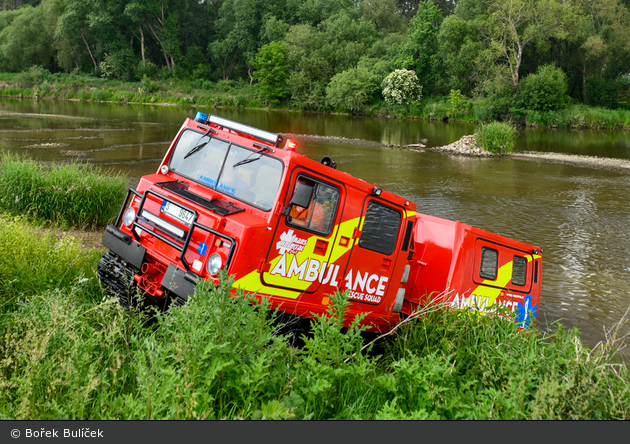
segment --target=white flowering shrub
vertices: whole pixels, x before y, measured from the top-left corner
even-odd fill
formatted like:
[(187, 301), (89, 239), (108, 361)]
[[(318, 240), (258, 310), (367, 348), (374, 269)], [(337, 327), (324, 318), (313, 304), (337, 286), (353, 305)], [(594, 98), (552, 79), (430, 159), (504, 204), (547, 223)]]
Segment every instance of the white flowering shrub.
[(397, 69), (388, 75), (382, 82), (382, 93), (387, 103), (394, 104), (407, 104), (414, 101), (419, 101), (422, 96), (422, 88), (415, 72), (407, 69)]

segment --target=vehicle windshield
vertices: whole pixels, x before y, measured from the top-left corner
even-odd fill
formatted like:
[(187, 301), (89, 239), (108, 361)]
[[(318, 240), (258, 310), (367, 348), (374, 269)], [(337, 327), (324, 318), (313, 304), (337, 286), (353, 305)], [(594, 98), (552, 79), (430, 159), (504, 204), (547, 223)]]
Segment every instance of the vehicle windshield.
[[(270, 211), (276, 198), (283, 172), (283, 165), (280, 160), (262, 153), (256, 153), (257, 149), (248, 149), (214, 137), (209, 139), (196, 131), (186, 130), (181, 134), (171, 158), (169, 167), (171, 171), (266, 211)], [(209, 142), (203, 148), (195, 151), (187, 157), (193, 148), (197, 146), (202, 142)], [(248, 162), (242, 162), (249, 158)]]

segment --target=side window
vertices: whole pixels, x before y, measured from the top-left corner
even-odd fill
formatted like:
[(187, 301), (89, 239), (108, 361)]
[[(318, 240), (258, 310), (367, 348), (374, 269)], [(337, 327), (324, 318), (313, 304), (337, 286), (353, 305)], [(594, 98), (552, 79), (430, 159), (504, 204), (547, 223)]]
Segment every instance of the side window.
[(395, 250), (399, 230), (402, 218), (401, 214), (398, 210), (382, 205), (375, 201), (370, 201), (367, 207), (361, 235), (359, 242), (360, 247), (387, 255), (391, 255)]
[(331, 231), (338, 202), (340, 193), (338, 189), (334, 187), (320, 182), (316, 182), (303, 176), (299, 176), (296, 182), (296, 190), (298, 184), (302, 183), (307, 185), (313, 187), (313, 193), (309, 204), (306, 208), (295, 205), (291, 207), (289, 215), (287, 217), (287, 224), (296, 226), (317, 232), (323, 234), (327, 234)]
[(482, 248), (481, 258), (480, 277), (484, 279), (495, 280), (497, 276), (498, 262), (498, 251), (487, 247)]
[(527, 266), (527, 261), (524, 257), (518, 256), (513, 256), (512, 280), (512, 284), (515, 285), (524, 286), (526, 282)]

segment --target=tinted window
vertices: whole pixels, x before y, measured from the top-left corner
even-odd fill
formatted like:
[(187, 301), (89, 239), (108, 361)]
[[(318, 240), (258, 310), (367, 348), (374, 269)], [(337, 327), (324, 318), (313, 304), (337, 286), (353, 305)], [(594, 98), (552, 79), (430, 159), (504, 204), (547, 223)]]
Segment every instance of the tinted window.
[(320, 233), (325, 234), (330, 233), (333, 223), (336, 209), (340, 194), (338, 189), (327, 184), (316, 182), (308, 179), (308, 185), (313, 186), (313, 194), (309, 206), (304, 208), (293, 205), (287, 218), (287, 224), (296, 226)]
[(495, 280), (497, 276), (498, 258), (498, 251), (487, 247), (482, 248), (481, 260), (480, 277), (484, 279)]
[(400, 212), (391, 208), (380, 204), (375, 201), (370, 201), (368, 204), (363, 225), (362, 232), (359, 242), (360, 247), (391, 256), (395, 249), (400, 225), (402, 217)]
[(514, 256), (513, 260), (512, 277), (512, 284), (521, 286), (525, 286), (526, 280), (527, 261), (524, 257), (518, 256)]

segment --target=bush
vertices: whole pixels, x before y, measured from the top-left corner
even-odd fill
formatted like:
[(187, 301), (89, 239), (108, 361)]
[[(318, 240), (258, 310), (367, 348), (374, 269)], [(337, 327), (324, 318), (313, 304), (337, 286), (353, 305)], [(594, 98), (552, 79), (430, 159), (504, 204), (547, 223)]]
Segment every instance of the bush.
[(103, 77), (110, 79), (117, 79), (125, 81), (130, 81), (134, 80), (134, 70), (133, 66), (135, 61), (135, 57), (133, 53), (128, 47), (119, 51), (117, 51), (111, 54), (105, 54), (104, 60), (100, 63), (99, 68)]
[(29, 69), (22, 72), (16, 75), (13, 79), (14, 83), (19, 87), (29, 87), (38, 86), (50, 78), (50, 72), (46, 69), (42, 67), (37, 65), (32, 65)]
[(270, 43), (261, 47), (252, 63), (254, 70), (253, 77), (260, 82), (259, 87), (262, 93), (264, 99), (271, 103), (278, 103), (288, 96), (287, 81), (289, 77), (286, 59), (286, 54), (287, 50), (285, 42), (278, 41)]
[(495, 154), (504, 154), (512, 151), (518, 134), (518, 132), (514, 126), (510, 124), (502, 122), (493, 122), (491, 123), (482, 125), (478, 127), (474, 134), (477, 145)]
[(333, 107), (353, 112), (361, 112), (368, 103), (378, 91), (377, 77), (365, 68), (353, 68), (337, 74), (332, 78), (329, 84), (326, 88), (326, 97), (328, 101)]
[(526, 109), (538, 111), (551, 111), (563, 108), (567, 102), (567, 90), (568, 88), (566, 75), (561, 69), (551, 65), (544, 65), (538, 68), (536, 74), (531, 74), (519, 81), (518, 90), (518, 101), (521, 107)]
[(388, 75), (383, 81), (381, 85), (382, 89), (382, 94), (387, 103), (394, 104), (408, 104), (415, 101), (420, 101), (422, 97), (422, 87), (415, 72), (404, 69), (398, 69)]

